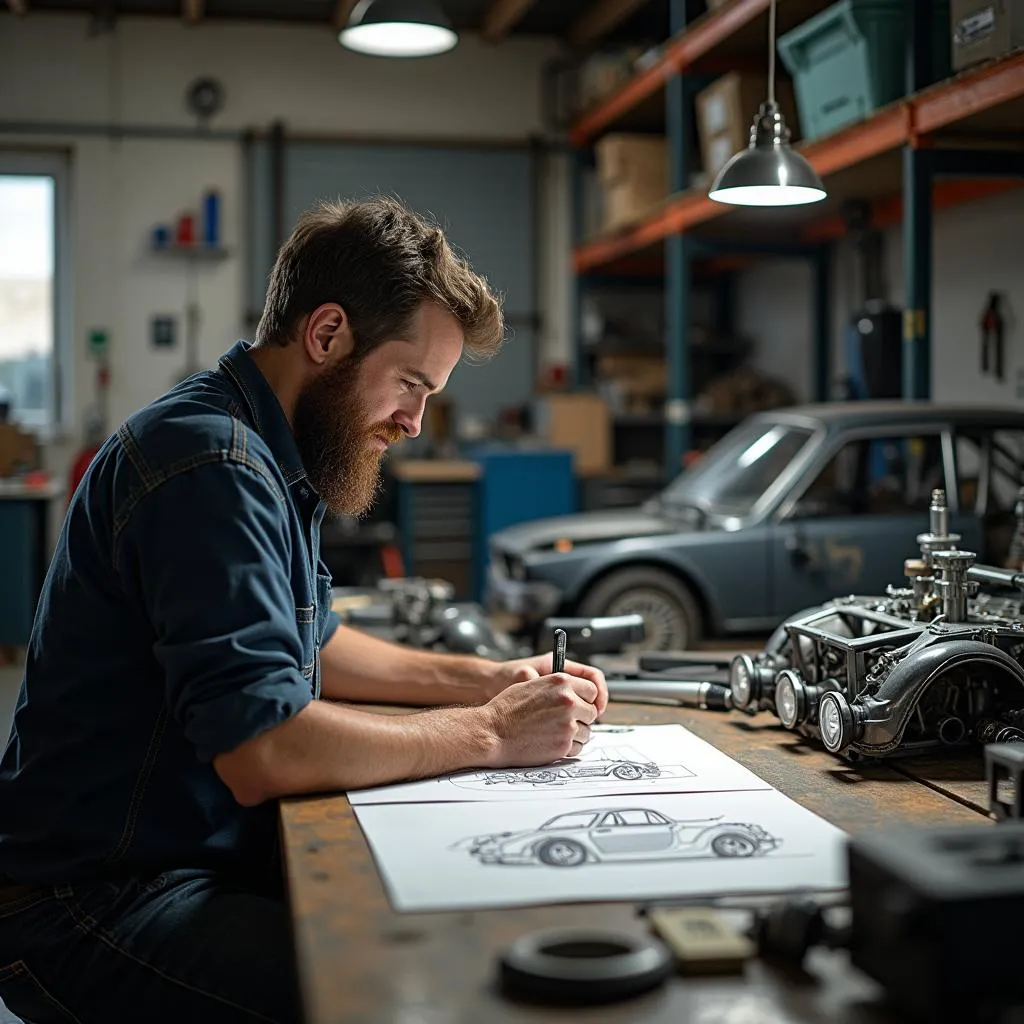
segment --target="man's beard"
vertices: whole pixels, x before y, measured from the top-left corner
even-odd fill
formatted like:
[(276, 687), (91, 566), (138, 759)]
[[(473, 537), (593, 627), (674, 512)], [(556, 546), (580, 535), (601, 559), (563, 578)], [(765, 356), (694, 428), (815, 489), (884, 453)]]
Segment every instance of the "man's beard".
[(405, 435), (394, 422), (369, 424), (359, 386), (359, 364), (350, 360), (345, 361), (310, 381), (302, 390), (297, 401), (293, 419), (293, 431), (302, 462), (310, 482), (333, 513), (361, 516), (369, 510), (380, 490), (382, 453), (374, 442), (376, 437), (381, 436), (389, 443), (397, 443)]

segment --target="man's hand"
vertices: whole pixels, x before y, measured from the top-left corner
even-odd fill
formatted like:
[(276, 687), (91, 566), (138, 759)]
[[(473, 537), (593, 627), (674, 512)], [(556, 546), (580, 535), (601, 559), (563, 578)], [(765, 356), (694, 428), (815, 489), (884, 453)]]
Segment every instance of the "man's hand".
[(520, 681), (514, 681), (480, 709), (496, 742), (490, 759), (489, 767), (531, 766), (548, 763), (563, 757), (577, 755), (590, 737), (590, 726), (599, 714), (595, 703), (600, 694), (597, 684), (586, 678), (565, 673), (537, 676), (533, 666), (520, 664), (518, 671)]
[[(493, 667), (492, 694), (498, 694), (510, 685), (528, 679), (549, 675), (552, 671), (553, 654), (549, 652), (528, 658), (496, 663)], [(607, 686), (603, 672), (594, 667), (567, 660), (564, 667), (564, 674), (590, 681), (596, 688), (596, 697), (592, 702), (596, 707), (598, 716), (604, 713), (608, 700)]]

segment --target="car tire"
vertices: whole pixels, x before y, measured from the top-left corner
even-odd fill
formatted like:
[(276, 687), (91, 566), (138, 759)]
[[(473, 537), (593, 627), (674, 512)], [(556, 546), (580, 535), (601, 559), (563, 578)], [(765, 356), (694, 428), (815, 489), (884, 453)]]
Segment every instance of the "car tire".
[(571, 839), (558, 838), (544, 841), (536, 849), (536, 855), (541, 862), (547, 865), (555, 867), (572, 867), (579, 866), (585, 863), (587, 859), (587, 849), (581, 844)]
[(612, 772), (613, 776), (619, 780), (628, 781), (634, 781), (641, 778), (643, 771), (635, 765), (629, 764), (616, 765)]
[(700, 610), (689, 588), (670, 573), (656, 568), (640, 566), (615, 571), (597, 582), (579, 603), (579, 614), (583, 616), (601, 616), (640, 613), (644, 618), (648, 636), (642, 644), (643, 650), (685, 650), (693, 647), (701, 640), (702, 620)]
[(528, 782), (545, 784), (557, 781), (557, 773), (549, 770), (539, 770), (537, 771), (531, 771), (523, 773), (523, 779)]
[(723, 833), (714, 837), (711, 842), (711, 849), (718, 857), (737, 858), (751, 857), (757, 850), (757, 843), (747, 836), (737, 833)]

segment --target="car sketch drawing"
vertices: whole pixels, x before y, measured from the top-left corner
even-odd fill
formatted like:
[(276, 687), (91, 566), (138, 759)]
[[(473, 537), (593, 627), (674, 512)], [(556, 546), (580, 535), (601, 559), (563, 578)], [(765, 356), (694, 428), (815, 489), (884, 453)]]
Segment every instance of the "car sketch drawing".
[(527, 767), (515, 767), (448, 777), (453, 784), (473, 787), (510, 785), (528, 788), (569, 786), (594, 780), (613, 780), (625, 783), (668, 778), (691, 777), (693, 773), (681, 765), (660, 765), (629, 747), (601, 747), (576, 758), (565, 758), (548, 765)]
[(756, 824), (723, 821), (721, 817), (691, 820), (675, 820), (658, 811), (641, 807), (578, 810), (557, 815), (534, 829), (480, 835), (457, 842), (453, 849), (465, 850), (484, 864), (523, 865), (539, 864), (557, 868), (576, 867), (593, 863), (663, 859), (742, 858), (764, 855), (779, 847), (781, 841)]

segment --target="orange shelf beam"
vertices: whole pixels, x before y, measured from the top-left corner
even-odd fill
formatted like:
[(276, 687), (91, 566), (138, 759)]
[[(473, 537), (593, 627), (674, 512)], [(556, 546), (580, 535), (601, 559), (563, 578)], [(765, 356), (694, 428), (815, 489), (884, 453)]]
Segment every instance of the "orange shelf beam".
[[(1024, 95), (1024, 52), (994, 62), (888, 106), (870, 118), (830, 136), (798, 147), (823, 178), (908, 143), (917, 144), (920, 137)], [(626, 257), (674, 234), (688, 230), (730, 211), (729, 207), (709, 200), (704, 192), (689, 191), (673, 196), (647, 219), (621, 233), (584, 243), (575, 249), (573, 259), (576, 272), (581, 274), (609, 261)], [(949, 205), (1001, 191), (1010, 191), (1017, 183), (991, 182), (947, 182), (935, 188), (939, 197), (962, 196)], [(828, 219), (823, 237), (835, 237), (836, 219)], [(742, 6), (738, 4), (722, 12), (732, 11)]]
[(769, 0), (736, 0), (727, 7), (707, 14), (666, 43), (663, 55), (656, 64), (636, 75), (598, 106), (581, 117), (570, 131), (570, 141), (577, 146), (584, 146), (605, 128), (637, 106), (664, 86), (668, 79), (693, 65), (712, 49), (726, 40), (746, 24), (769, 9)]

